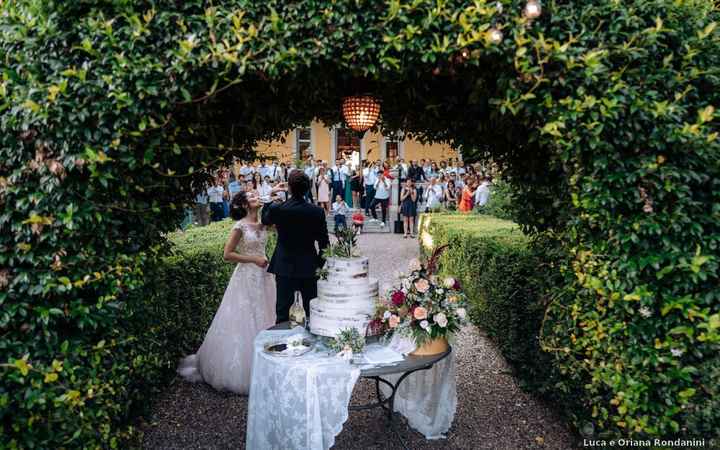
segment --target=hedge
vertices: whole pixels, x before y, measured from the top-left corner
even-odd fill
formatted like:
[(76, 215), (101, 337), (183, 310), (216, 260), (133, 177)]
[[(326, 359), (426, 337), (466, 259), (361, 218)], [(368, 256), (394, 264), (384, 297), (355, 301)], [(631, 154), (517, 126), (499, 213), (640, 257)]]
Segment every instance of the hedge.
[[(602, 381), (597, 380), (585, 382), (568, 369), (563, 358), (558, 358), (552, 348), (547, 349), (547, 341), (559, 338), (553, 323), (546, 315), (554, 303), (562, 299), (564, 278), (561, 267), (567, 263), (550, 235), (537, 235), (532, 239), (526, 237), (515, 223), (477, 214), (424, 214), (420, 221), (421, 252), (426, 255), (439, 246), (449, 244), (441, 260), (441, 271), (458, 277), (466, 290), (473, 306), (471, 317), (475, 325), (486, 331), (512, 366), (524, 385), (560, 405), (569, 422), (582, 434), (588, 436), (597, 435), (596, 420), (601, 407), (594, 395)], [(686, 402), (682, 398), (672, 402), (660, 397), (651, 396), (643, 407), (649, 410), (674, 411), (677, 403), (684, 403), (678, 426), (686, 436), (711, 438), (719, 436), (720, 404), (718, 400), (720, 381), (720, 358), (716, 355), (709, 358), (698, 367), (699, 385), (702, 390), (693, 402)], [(652, 376), (669, 381), (673, 373), (654, 372)], [(682, 332), (695, 333), (688, 328)]]
[[(59, 350), (62, 356), (53, 363), (54, 370), (43, 375), (44, 380), (36, 382), (22, 409), (15, 411), (14, 423), (27, 423), (27, 428), (18, 427), (3, 437), (6, 441), (2, 448), (31, 448), (84, 447), (103, 440), (111, 449), (139, 443), (140, 434), (135, 424), (138, 417), (147, 412), (155, 395), (165, 388), (174, 375), (179, 358), (197, 349), (218, 307), (234, 265), (222, 261), (222, 251), (233, 221), (225, 220), (202, 228), (192, 227), (183, 232), (169, 234), (169, 255), (158, 260), (157, 264), (145, 266), (143, 272), (148, 281), (142, 289), (135, 290), (118, 307), (124, 311), (125, 320), (108, 335), (97, 337), (99, 342), (90, 348), (75, 346), (69, 341), (63, 342)], [(24, 380), (12, 377), (12, 371), (5, 381), (11, 390), (13, 382), (22, 387)], [(61, 443), (55, 439), (63, 434), (69, 437)], [(28, 363), (27, 374), (36, 370)], [(57, 391), (50, 389), (49, 385), (59, 386)]]

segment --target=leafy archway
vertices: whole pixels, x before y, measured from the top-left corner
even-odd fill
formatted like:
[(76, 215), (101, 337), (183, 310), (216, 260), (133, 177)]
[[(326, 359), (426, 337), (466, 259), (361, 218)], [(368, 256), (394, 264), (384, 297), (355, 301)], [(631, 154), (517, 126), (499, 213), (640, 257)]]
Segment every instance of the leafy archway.
[[(371, 89), (383, 99), (382, 129), (407, 131), (423, 141), (447, 141), (472, 157), (493, 156), (513, 183), (527, 232), (553, 231), (565, 256), (565, 279), (549, 308), (544, 338), (566, 378), (560, 389), (580, 386), (598, 430), (630, 436), (671, 435), (690, 420), (701, 428), (718, 422), (717, 407), (702, 404), (706, 375), (717, 362), (720, 293), (717, 251), (720, 240), (720, 145), (717, 141), (720, 43), (717, 9), (711, 0), (547, 1), (541, 19), (531, 22), (521, 16), (522, 1), (481, 1), (283, 1), (81, 2), (18, 0), (2, 4), (0, 55), (4, 64), (0, 94), (0, 249), (1, 350), (7, 355), (0, 391), (5, 439), (25, 447), (102, 443), (125, 437), (124, 417), (141, 392), (137, 383), (168, 362), (146, 360), (130, 325), (133, 307), (124, 303), (127, 293), (144, 285), (143, 266), (157, 256), (163, 233), (174, 228), (201, 170), (233, 155), (246, 155), (258, 140), (271, 138), (313, 117), (338, 123), (340, 98), (355, 89)], [(486, 39), (490, 26), (501, 28), (506, 38), (498, 45)]]

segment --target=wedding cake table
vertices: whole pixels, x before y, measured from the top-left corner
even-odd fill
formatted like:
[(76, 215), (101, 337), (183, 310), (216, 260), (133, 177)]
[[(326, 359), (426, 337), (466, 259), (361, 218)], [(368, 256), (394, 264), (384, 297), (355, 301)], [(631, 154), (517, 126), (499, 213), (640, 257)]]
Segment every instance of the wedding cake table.
[[(395, 411), (406, 417), (410, 425), (430, 439), (441, 438), (450, 427), (455, 413), (457, 401), (454, 359), (450, 350), (440, 355), (403, 357), (391, 364), (373, 364), (355, 365), (324, 352), (315, 350), (297, 357), (282, 357), (269, 354), (264, 351), (266, 344), (285, 340), (304, 331), (301, 327), (289, 331), (285, 323), (257, 335), (254, 344), (253, 369), (249, 400), (246, 445), (249, 450), (292, 449), (326, 450), (332, 447), (348, 416), (349, 410), (385, 405), (389, 410), (389, 420)], [(374, 404), (357, 407), (349, 405), (354, 385), (360, 377), (373, 379), (384, 395)], [(370, 344), (367, 351), (383, 351), (379, 344)]]

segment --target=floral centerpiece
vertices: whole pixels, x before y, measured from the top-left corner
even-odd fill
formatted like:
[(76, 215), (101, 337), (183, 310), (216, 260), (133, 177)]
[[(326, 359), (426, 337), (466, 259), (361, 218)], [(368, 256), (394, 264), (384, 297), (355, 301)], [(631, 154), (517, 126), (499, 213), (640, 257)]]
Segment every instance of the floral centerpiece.
[(452, 277), (439, 278), (434, 274), (439, 256), (445, 246), (434, 252), (426, 265), (422, 265), (418, 259), (410, 261), (409, 274), (402, 276), (400, 286), (390, 289), (386, 298), (381, 300), (372, 324), (388, 334), (399, 333), (414, 340), (419, 351), (415, 354), (424, 354), (437, 353), (437, 351), (428, 350), (428, 346), (433, 345), (442, 352), (442, 347), (447, 348), (447, 339), (465, 323), (467, 314), (466, 310), (467, 300), (458, 280)]

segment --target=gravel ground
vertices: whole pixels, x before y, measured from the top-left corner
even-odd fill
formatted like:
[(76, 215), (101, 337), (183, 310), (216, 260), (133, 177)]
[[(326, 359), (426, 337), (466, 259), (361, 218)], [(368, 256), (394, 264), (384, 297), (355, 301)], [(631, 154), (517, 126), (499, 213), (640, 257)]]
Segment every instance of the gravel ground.
[[(490, 340), (474, 327), (466, 327), (459, 335), (454, 348), (457, 360), (458, 407), (453, 425), (444, 440), (426, 441), (423, 436), (401, 423), (397, 427), (410, 449), (576, 449), (574, 437), (555, 413), (529, 394), (522, 391), (511, 374), (508, 365)], [(247, 397), (217, 392), (204, 384), (192, 384), (176, 379), (156, 405), (144, 428), (143, 448), (148, 449), (244, 449), (247, 407)], [(370, 256), (371, 275), (381, 279), (381, 286), (390, 284), (393, 272), (406, 268), (409, 259), (417, 256), (417, 241), (390, 234), (371, 234), (360, 236), (359, 243), (363, 254)], [(381, 410), (352, 412), (342, 431), (337, 437), (334, 449), (396, 449), (401, 448), (387, 429)], [(351, 402), (356, 403), (367, 400), (372, 391), (370, 382), (359, 381)]]

